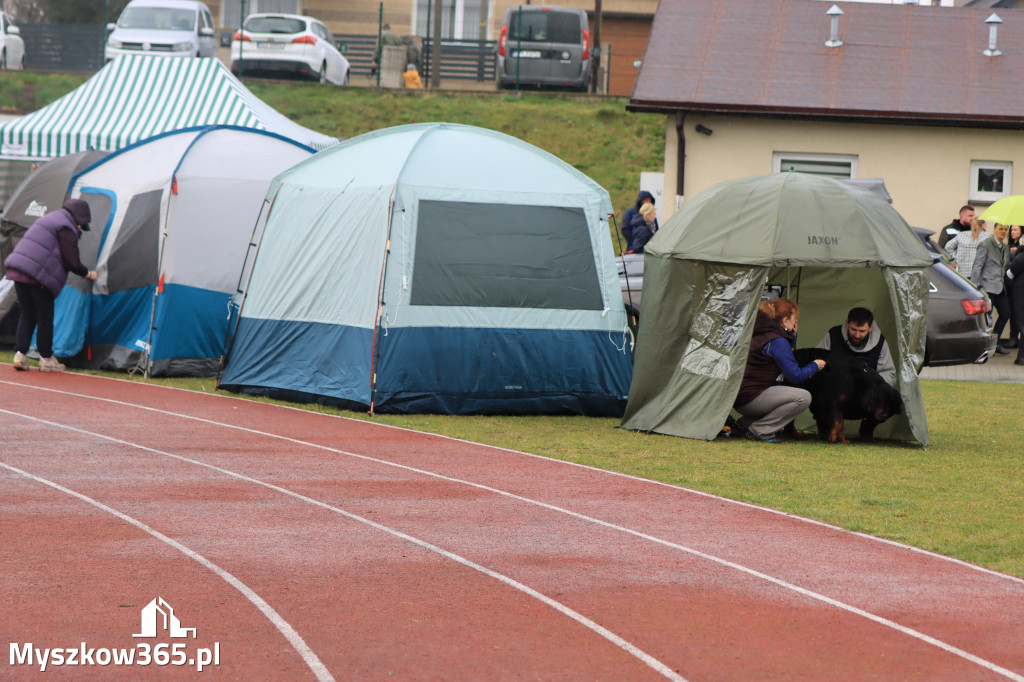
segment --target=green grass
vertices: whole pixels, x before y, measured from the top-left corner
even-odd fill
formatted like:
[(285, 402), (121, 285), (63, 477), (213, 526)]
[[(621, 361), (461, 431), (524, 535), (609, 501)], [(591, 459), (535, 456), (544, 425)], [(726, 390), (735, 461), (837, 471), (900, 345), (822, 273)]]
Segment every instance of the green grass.
[[(695, 489), (792, 513), (944, 554), (1024, 578), (1024, 450), (1020, 444), (1021, 423), (1019, 408), (1024, 392), (1020, 384), (926, 381), (922, 385), (931, 443), (927, 449), (911, 444), (883, 442), (870, 444), (826, 445), (812, 439), (772, 446), (729, 437), (707, 442), (632, 432), (617, 428), (618, 420), (580, 417), (496, 417), (417, 415), (370, 415), (321, 406), (299, 405), (305, 409), (420, 430), (561, 459)], [(213, 393), (215, 382), (211, 379), (174, 378), (142, 381)], [(12, 352), (0, 352), (0, 360), (10, 363)], [(126, 378), (123, 374), (96, 373)]]
[[(592, 178), (609, 192), (617, 218), (636, 199), (641, 171), (661, 171), (664, 155), (664, 116), (627, 113), (624, 98), (596, 98), (547, 93), (523, 93), (521, 98), (507, 93), (440, 92), (321, 87), (317, 84), (245, 79), (246, 86), (261, 99), (301, 125), (334, 137), (349, 138), (386, 127), (421, 122), (453, 122), (496, 130), (527, 141), (560, 158)], [(22, 113), (33, 112), (84, 82), (86, 75), (7, 72), (0, 82), (0, 111)], [(613, 233), (616, 252), (621, 250)]]

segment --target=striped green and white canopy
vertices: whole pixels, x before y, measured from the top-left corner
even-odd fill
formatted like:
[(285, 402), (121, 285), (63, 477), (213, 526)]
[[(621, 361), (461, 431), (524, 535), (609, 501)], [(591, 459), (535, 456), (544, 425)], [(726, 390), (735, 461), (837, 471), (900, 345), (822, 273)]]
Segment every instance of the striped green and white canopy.
[(118, 57), (72, 92), (35, 112), (0, 125), (0, 158), (42, 160), (90, 149), (113, 151), (162, 132), (206, 124), (228, 124), (270, 131), (317, 149), (325, 149), (338, 141), (296, 124), (252, 94), (218, 59), (180, 59), (146, 56)]

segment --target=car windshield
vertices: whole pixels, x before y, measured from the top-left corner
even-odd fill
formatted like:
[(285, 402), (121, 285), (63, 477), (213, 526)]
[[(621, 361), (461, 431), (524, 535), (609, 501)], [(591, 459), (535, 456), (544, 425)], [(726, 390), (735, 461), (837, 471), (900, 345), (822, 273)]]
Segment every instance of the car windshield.
[(548, 11), (517, 11), (512, 13), (509, 23), (508, 40), (513, 42), (517, 40), (539, 42), (569, 43), (573, 44), (582, 42), (580, 20), (577, 14), (571, 13)]
[(196, 11), (189, 9), (158, 7), (130, 7), (125, 9), (121, 15), (117, 24), (119, 28), (189, 31), (194, 30)]
[(246, 31), (254, 33), (275, 34), (296, 34), (306, 31), (306, 23), (299, 19), (283, 17), (251, 17), (245, 22), (244, 27)]

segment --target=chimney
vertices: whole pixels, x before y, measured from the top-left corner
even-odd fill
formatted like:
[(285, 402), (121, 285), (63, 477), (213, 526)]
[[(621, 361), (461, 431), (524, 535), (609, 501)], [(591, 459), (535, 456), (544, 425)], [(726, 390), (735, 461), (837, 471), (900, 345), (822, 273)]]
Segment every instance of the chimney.
[(984, 52), (985, 55), (991, 57), (999, 56), (1002, 52), (997, 49), (997, 28), (999, 24), (1003, 23), (999, 16), (993, 12), (984, 22), (989, 25), (989, 37), (988, 48)]
[(833, 4), (831, 8), (826, 13), (830, 18), (830, 36), (825, 45), (831, 48), (842, 46), (843, 42), (839, 38), (838, 21), (843, 12), (837, 5)]

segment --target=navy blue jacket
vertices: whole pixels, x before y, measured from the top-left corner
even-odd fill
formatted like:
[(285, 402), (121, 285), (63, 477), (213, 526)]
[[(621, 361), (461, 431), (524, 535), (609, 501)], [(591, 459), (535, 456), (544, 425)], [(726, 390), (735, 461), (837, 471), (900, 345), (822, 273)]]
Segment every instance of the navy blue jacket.
[(652, 204), (656, 203), (654, 197), (649, 191), (642, 190), (638, 194), (635, 204), (629, 208), (623, 213), (620, 229), (626, 241), (627, 249), (632, 242), (633, 238), (632, 234), (634, 218), (639, 216), (639, 209), (645, 199), (650, 199)]

